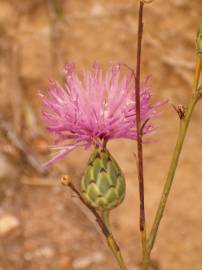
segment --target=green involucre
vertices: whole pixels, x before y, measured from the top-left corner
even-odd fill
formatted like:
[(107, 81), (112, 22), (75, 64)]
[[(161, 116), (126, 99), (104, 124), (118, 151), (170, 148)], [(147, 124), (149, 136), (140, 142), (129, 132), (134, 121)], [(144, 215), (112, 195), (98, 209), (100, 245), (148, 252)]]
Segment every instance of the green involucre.
[(107, 149), (102, 150), (96, 146), (92, 153), (88, 162), (87, 167), (82, 178), (81, 183), (81, 189), (84, 199), (93, 207), (98, 209), (102, 211), (110, 210), (118, 206), (123, 200), (125, 196), (125, 179), (123, 174), (120, 168), (117, 163)]

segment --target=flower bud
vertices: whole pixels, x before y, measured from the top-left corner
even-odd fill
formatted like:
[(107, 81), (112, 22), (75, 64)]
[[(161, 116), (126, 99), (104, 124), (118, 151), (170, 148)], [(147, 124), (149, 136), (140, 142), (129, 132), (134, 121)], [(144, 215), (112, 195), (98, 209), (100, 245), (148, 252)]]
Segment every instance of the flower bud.
[(82, 194), (85, 200), (93, 207), (102, 211), (106, 210), (110, 210), (118, 206), (123, 200), (125, 196), (125, 179), (121, 170), (117, 163), (109, 152), (109, 151), (105, 149), (101, 150), (99, 147), (95, 147), (94, 151), (92, 153), (88, 162), (87, 167), (81, 182), (81, 188)]

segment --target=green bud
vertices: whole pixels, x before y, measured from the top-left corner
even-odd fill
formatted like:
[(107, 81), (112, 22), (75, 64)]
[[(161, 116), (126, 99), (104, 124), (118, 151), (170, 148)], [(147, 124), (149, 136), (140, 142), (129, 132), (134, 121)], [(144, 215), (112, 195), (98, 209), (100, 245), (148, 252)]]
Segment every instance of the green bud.
[(199, 29), (197, 33), (196, 44), (196, 48), (198, 53), (202, 58), (202, 22), (199, 27)]
[(88, 162), (87, 167), (82, 178), (81, 184), (81, 188), (82, 194), (85, 200), (93, 207), (102, 211), (110, 210), (118, 206), (123, 200), (125, 196), (125, 179), (121, 170), (117, 163), (107, 149), (102, 150), (96, 146), (92, 153)]

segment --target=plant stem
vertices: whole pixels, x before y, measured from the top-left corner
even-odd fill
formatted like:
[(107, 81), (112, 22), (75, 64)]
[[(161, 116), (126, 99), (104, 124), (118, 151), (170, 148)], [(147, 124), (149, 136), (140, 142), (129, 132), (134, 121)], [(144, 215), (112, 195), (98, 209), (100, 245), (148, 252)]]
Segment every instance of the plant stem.
[(142, 266), (142, 270), (147, 270), (149, 266), (150, 257), (151, 251), (155, 242), (158, 230), (166, 205), (167, 200), (170, 192), (173, 181), (178, 164), (183, 145), (187, 131), (192, 115), (194, 109), (196, 104), (200, 97), (200, 96), (197, 90), (198, 88), (199, 79), (200, 75), (201, 65), (197, 60), (196, 69), (194, 80), (194, 84), (195, 92), (192, 97), (190, 101), (186, 112), (184, 116), (180, 120), (180, 125), (177, 142), (175, 147), (170, 166), (164, 187), (163, 191), (153, 224), (150, 234), (148, 238), (144, 257)]
[(80, 193), (70, 180), (68, 176), (64, 175), (61, 179), (62, 184), (69, 187), (77, 196), (81, 203), (85, 205), (91, 212), (94, 216), (102, 232), (106, 239), (107, 243), (113, 254), (119, 265), (121, 270), (128, 270), (126, 265), (124, 261), (119, 247), (109, 228), (109, 212), (107, 211), (102, 212), (100, 217), (100, 215), (99, 215), (95, 208), (91, 207), (83, 198)]
[(122, 255), (118, 246), (114, 240), (114, 238), (111, 231), (110, 227), (109, 218), (109, 211), (102, 211), (101, 214), (102, 219), (107, 228), (108, 228), (109, 234), (107, 238), (107, 242), (109, 247), (114, 255), (119, 265), (121, 270), (127, 270), (127, 267), (123, 259)]
[(106, 211), (102, 211), (101, 213), (101, 217), (104, 223), (110, 232), (109, 214), (109, 212), (107, 209)]
[(121, 253), (119, 248), (116, 244), (112, 235), (110, 235), (107, 240), (108, 245), (117, 261), (119, 265), (121, 270), (128, 270), (128, 269), (124, 261)]
[(141, 120), (141, 115), (140, 94), (140, 79), (141, 57), (141, 47), (142, 43), (143, 25), (143, 14), (144, 2), (140, 0), (139, 8), (138, 23), (138, 27), (137, 58), (136, 68), (135, 79), (135, 84), (136, 90), (135, 94), (136, 112), (136, 119), (137, 141), (137, 149), (138, 153), (137, 157), (138, 163), (138, 173), (139, 187), (140, 209), (140, 228), (142, 244), (142, 251), (144, 257), (144, 253), (146, 246), (146, 235), (145, 216), (144, 195), (144, 182), (143, 161), (143, 152), (142, 141)]
[(199, 81), (200, 74), (200, 71), (202, 63), (202, 57), (201, 57), (197, 55), (196, 65), (194, 79), (193, 88), (193, 92), (194, 94), (197, 90)]

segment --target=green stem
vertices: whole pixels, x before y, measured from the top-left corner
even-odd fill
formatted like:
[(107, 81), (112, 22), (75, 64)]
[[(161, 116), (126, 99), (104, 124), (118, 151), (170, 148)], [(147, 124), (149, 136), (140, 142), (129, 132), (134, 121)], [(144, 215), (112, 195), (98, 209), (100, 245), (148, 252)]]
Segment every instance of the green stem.
[(147, 242), (147, 246), (143, 262), (143, 270), (147, 270), (150, 258), (150, 254), (154, 244), (159, 226), (160, 222), (162, 218), (170, 190), (173, 182), (174, 177), (179, 160), (179, 159), (184, 141), (193, 111), (194, 108), (197, 100), (198, 99), (194, 96), (189, 105), (187, 113), (184, 119), (181, 119), (179, 133), (173, 156), (169, 170), (166, 181), (161, 198), (157, 211), (151, 231)]
[(195, 95), (191, 101), (188, 107), (188, 109), (186, 115), (184, 119), (181, 119), (179, 133), (173, 156), (169, 170), (163, 192), (160, 202), (152, 228), (148, 242), (150, 249), (152, 248), (155, 240), (158, 227), (163, 214), (168, 197), (173, 181), (176, 170), (181, 152), (182, 148), (190, 121), (197, 99)]
[(109, 211), (102, 211), (101, 214), (102, 219), (109, 232), (109, 234), (107, 238), (107, 241), (108, 245), (112, 252), (119, 265), (121, 270), (128, 270), (128, 269), (124, 261), (120, 250), (119, 247), (114, 239), (114, 238), (111, 232), (109, 220)]
[(102, 211), (101, 214), (102, 219), (104, 223), (109, 231), (110, 233), (110, 229), (109, 216), (109, 212), (107, 209), (106, 211)]
[(164, 187), (163, 191), (158, 208), (156, 214), (152, 228), (148, 238), (144, 256), (142, 266), (142, 270), (148, 270), (149, 266), (150, 258), (151, 251), (155, 242), (158, 230), (166, 205), (166, 204), (170, 191), (178, 164), (183, 145), (187, 131), (192, 115), (194, 109), (196, 104), (200, 97), (199, 93), (198, 92), (198, 86), (201, 67), (201, 61), (197, 61), (196, 68), (196, 70), (194, 80), (194, 92), (184, 116), (185, 117), (181, 117), (180, 121), (180, 125), (177, 142), (174, 151), (170, 166)]
[(200, 71), (202, 63), (202, 57), (198, 56), (196, 62), (195, 74), (193, 86), (193, 92), (194, 94), (197, 90), (199, 82), (200, 75)]

